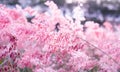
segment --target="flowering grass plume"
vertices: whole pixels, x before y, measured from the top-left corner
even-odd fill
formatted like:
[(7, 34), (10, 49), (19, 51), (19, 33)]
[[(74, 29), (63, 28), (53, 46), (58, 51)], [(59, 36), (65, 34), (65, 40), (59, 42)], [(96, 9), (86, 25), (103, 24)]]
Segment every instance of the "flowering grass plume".
[[(61, 12), (58, 8), (52, 1), (47, 1), (49, 2), (44, 3), (49, 6), (50, 12), (48, 12), (40, 13), (35, 11), (29, 7), (23, 9), (17, 5), (15, 9), (10, 9), (4, 6), (5, 5), (0, 5), (0, 72), (119, 72), (120, 70), (120, 34), (119, 26), (112, 26), (109, 22), (105, 22), (103, 26), (100, 27), (99, 24), (95, 23), (91, 21), (85, 23), (85, 25), (79, 24), (78, 19), (77, 20), (76, 18), (77, 22), (72, 21), (72, 18), (68, 19), (63, 16)], [(30, 21), (32, 22), (28, 22), (26, 18), (26, 14), (30, 14), (28, 15), (33, 16), (35, 17)]]

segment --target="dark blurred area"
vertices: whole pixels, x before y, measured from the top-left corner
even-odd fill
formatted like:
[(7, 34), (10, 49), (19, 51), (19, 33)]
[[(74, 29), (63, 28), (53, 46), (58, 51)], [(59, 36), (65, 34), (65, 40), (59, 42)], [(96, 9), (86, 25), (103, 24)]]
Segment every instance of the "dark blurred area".
[[(72, 12), (77, 5), (77, 7), (81, 7), (81, 9), (83, 9), (85, 20), (82, 20), (82, 24), (83, 24), (87, 21), (92, 21), (96, 22), (100, 24), (103, 24), (103, 22), (107, 21), (113, 24), (120, 24), (120, 0), (0, 0), (0, 3), (12, 8), (15, 7), (16, 4), (20, 5), (20, 7), (21, 5), (23, 9), (24, 8), (28, 6), (30, 6), (35, 9), (40, 11), (43, 12), (46, 10), (46, 6), (43, 4), (47, 1), (54, 1), (63, 12), (63, 14), (68, 15), (72, 17), (73, 13)], [(83, 5), (80, 5), (81, 4)]]
[(86, 19), (87, 20), (91, 20), (96, 21), (101, 24), (105, 21), (107, 21), (113, 24), (120, 24), (120, 0), (103, 0), (105, 1), (99, 0), (99, 2), (96, 1), (98, 0), (94, 1), (96, 0), (91, 1), (93, 0), (88, 0), (84, 5), (84, 6), (86, 9), (85, 15)]

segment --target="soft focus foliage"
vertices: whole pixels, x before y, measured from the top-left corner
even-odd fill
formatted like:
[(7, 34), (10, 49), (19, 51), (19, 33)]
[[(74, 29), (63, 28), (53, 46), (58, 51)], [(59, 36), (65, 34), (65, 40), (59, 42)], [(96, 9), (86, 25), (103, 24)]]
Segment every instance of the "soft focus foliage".
[[(119, 72), (120, 70), (120, 34), (119, 36), (120, 31), (118, 27), (114, 27), (109, 23), (108, 22), (104, 23), (104, 27), (100, 27), (99, 24), (92, 22), (86, 22), (85, 25), (79, 24), (79, 20), (77, 18), (75, 23), (72, 19), (66, 19), (66, 18), (62, 16), (61, 12), (58, 8), (54, 3), (50, 1), (45, 4), (49, 6), (50, 12), (40, 13), (37, 12), (28, 7), (29, 8), (22, 9), (18, 6), (16, 6), (16, 9), (9, 9), (2, 5), (0, 5), (0, 72), (20, 72), (24, 71), (33, 72), (84, 72), (88, 71), (101, 72)], [(31, 23), (27, 22), (26, 15), (27, 13), (31, 16), (36, 16), (32, 19)], [(116, 30), (113, 29), (115, 28)]]

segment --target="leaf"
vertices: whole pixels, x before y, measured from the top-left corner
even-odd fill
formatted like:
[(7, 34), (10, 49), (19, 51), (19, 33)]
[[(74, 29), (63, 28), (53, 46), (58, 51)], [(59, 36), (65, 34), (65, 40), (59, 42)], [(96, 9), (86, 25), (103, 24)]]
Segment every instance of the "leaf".
[(23, 68), (24, 69), (20, 68), (19, 67), (20, 72), (33, 72), (32, 69), (31, 69), (27, 67)]
[(96, 66), (89, 71), (87, 72), (98, 72), (98, 66)]
[(3, 57), (1, 60), (0, 58), (0, 63), (1, 65), (4, 61)]

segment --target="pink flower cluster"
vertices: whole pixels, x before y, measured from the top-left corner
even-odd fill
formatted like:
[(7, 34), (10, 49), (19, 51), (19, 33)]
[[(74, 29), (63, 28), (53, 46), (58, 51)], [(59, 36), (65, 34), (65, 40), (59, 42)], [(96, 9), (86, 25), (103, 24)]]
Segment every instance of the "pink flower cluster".
[[(87, 22), (83, 25), (66, 18), (62, 16), (61, 12), (58, 8), (53, 2), (50, 1), (45, 3), (48, 5), (50, 10), (50, 12), (41, 13), (37, 12), (30, 8), (29, 7), (24, 9), (18, 6), (17, 5), (15, 9), (9, 9), (2, 5), (0, 5), (0, 72), (22, 72), (24, 68), (28, 68), (33, 72), (85, 72), (89, 71), (98, 72), (119, 72), (120, 70), (120, 34), (119, 26), (112, 26), (110, 23), (106, 22), (104, 23), (103, 27), (100, 27), (99, 24), (92, 22)], [(36, 16), (31, 20), (31, 23), (27, 21), (26, 17), (26, 13), (32, 16)]]

